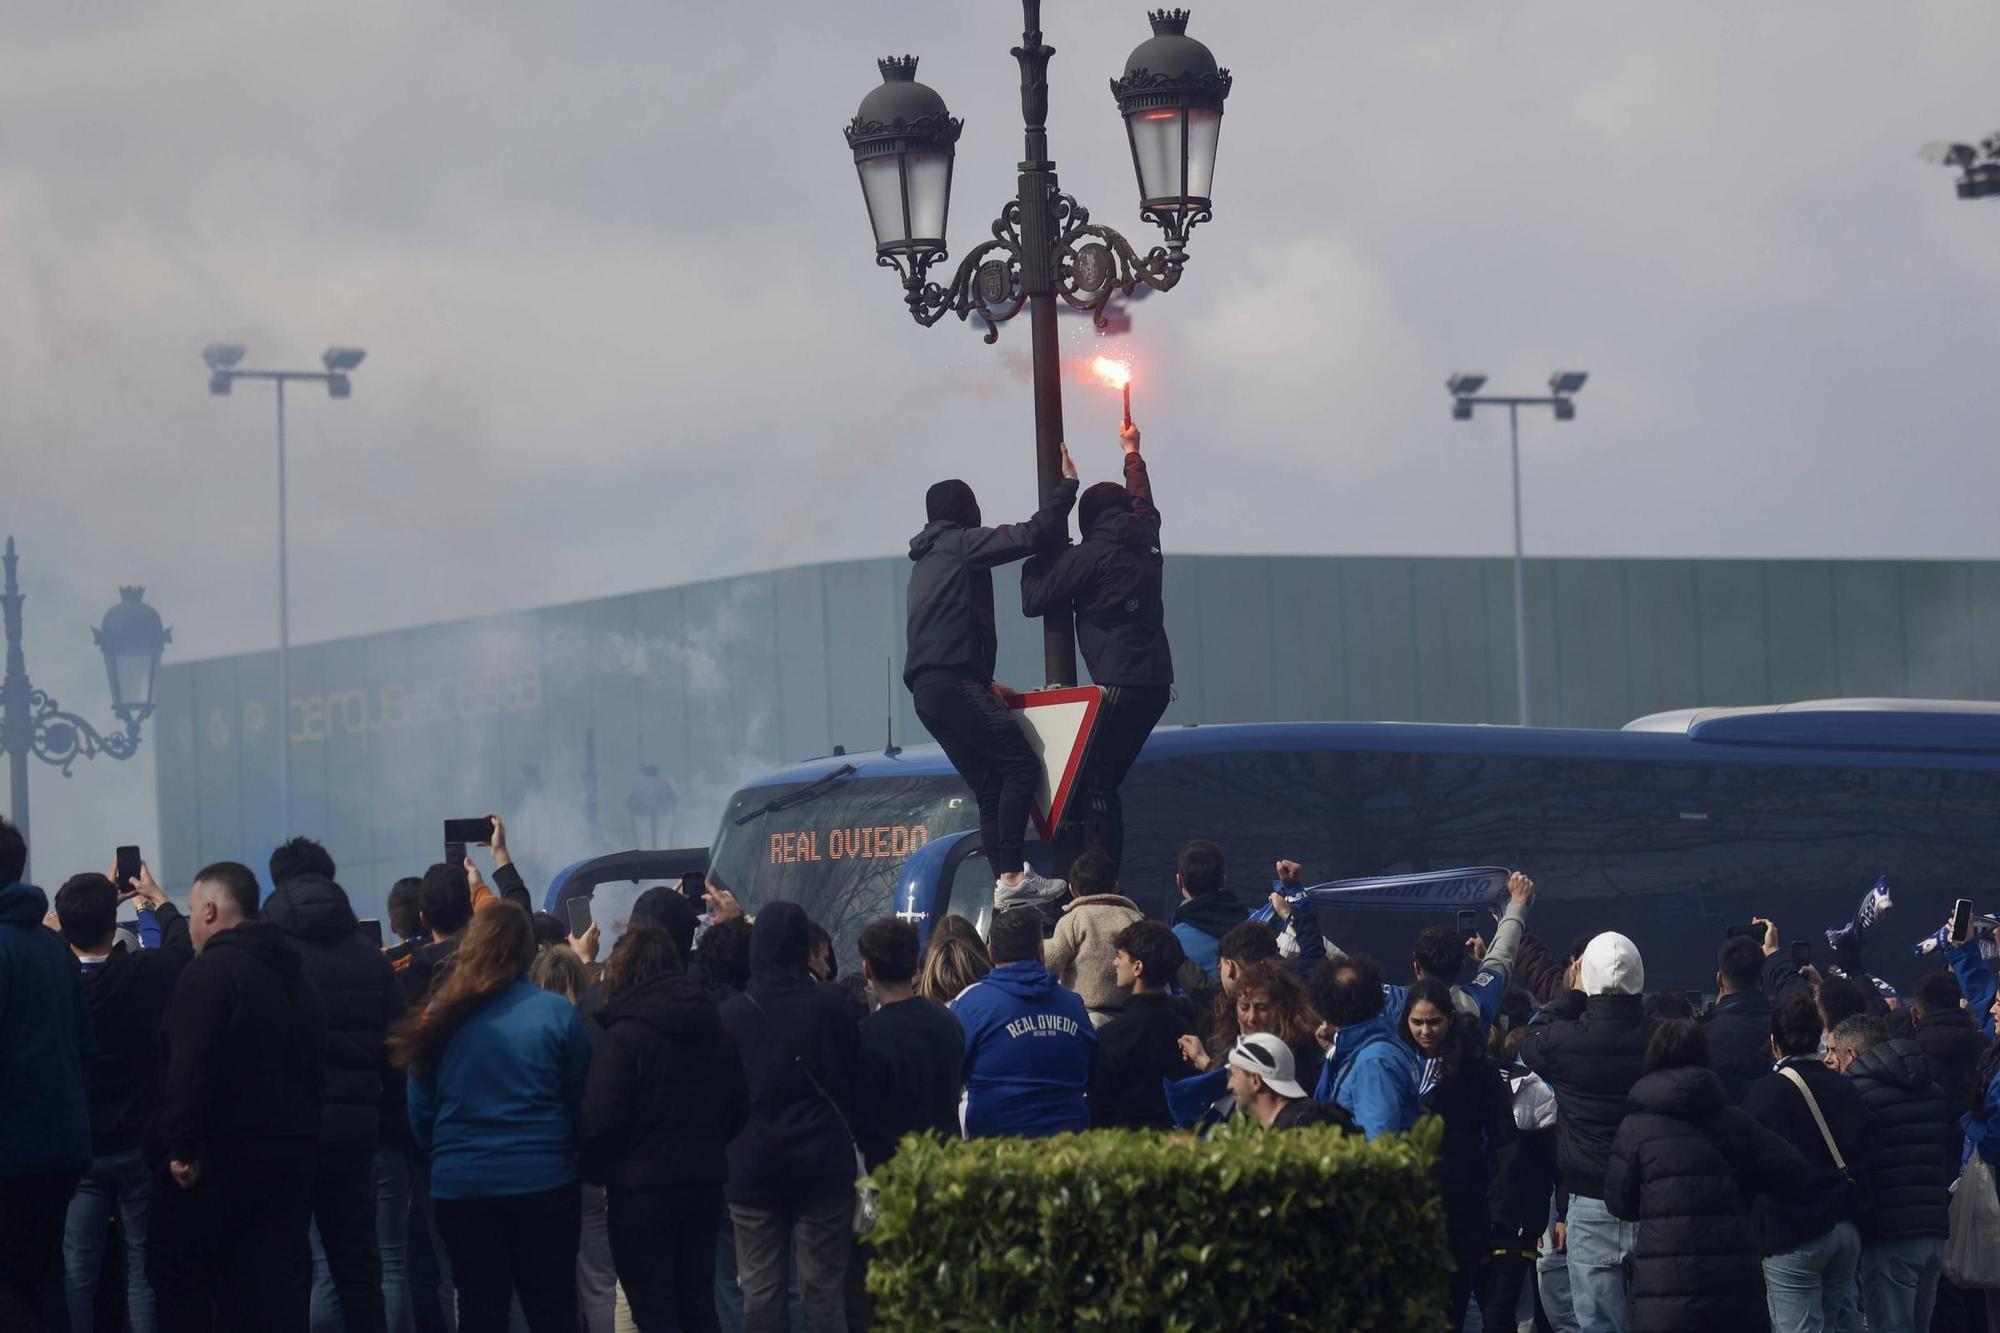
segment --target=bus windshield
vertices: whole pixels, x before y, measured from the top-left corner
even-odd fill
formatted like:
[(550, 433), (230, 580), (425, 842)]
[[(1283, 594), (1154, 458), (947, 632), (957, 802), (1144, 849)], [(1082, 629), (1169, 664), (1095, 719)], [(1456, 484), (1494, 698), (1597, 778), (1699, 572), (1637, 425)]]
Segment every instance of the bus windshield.
[(867, 778), (845, 775), (829, 780), (744, 788), (732, 797), (711, 852), (710, 878), (736, 895), (749, 911), (775, 899), (798, 902), (838, 940), (851, 938), (863, 924), (885, 913), (905, 859), (935, 837), (977, 827), (977, 814), (970, 796), (954, 777), (938, 775)]

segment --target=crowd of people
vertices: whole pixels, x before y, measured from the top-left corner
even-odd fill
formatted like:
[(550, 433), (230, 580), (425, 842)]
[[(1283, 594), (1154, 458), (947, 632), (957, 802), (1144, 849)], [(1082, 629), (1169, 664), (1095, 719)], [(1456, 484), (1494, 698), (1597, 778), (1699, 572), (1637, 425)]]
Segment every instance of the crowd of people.
[(1536, 885), (1515, 873), (1490, 937), (1432, 925), (1415, 933), (1406, 967), (1342, 951), (1319, 930), (1296, 863), (1278, 861), (1268, 894), (1238, 894), (1219, 845), (1197, 839), (1182, 850), (1173, 920), (1148, 920), (1095, 851), (1069, 867), (1067, 901), (917, 926), (886, 916), (860, 932), (856, 973), (796, 903), (770, 902), (752, 918), (719, 886), (694, 899), (667, 885), (641, 894), (608, 956), (532, 905), (496, 817), (491, 887), (471, 858), (395, 885), (386, 946), (363, 932), (325, 847), (299, 837), (272, 852), (267, 895), (250, 867), (222, 862), (197, 872), (184, 909), (150, 875), (75, 874), (53, 897), (21, 881), (26, 845), (0, 822), (0, 1328), (467, 1331), (861, 1329), (871, 1324), (857, 1181), (913, 1134), (1031, 1139), (1108, 1127), (1193, 1136), (1232, 1116), (1274, 1131), (1319, 1124), (1374, 1139), (1436, 1116), (1449, 1328), (1607, 1330), (1997, 1329), (1994, 1292), (1957, 1290), (1941, 1278), (1951, 1192), (1966, 1159), (2000, 1160), (2000, 997), (1977, 939), (1951, 938), (1908, 1006), (1869, 981), (1853, 939), (1827, 974), (1794, 965), (1773, 925), (1719, 942), (1715, 1002), (1696, 1015), (1684, 992), (1647, 989), (1640, 950), (1615, 931), (1548, 948), (1529, 926)]

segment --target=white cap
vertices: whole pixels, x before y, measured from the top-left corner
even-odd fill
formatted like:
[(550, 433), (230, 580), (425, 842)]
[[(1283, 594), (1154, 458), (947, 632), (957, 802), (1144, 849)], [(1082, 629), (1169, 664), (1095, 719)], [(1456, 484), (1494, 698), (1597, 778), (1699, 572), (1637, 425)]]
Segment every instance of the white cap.
[(1616, 932), (1606, 932), (1593, 937), (1581, 957), (1579, 986), (1586, 995), (1618, 994), (1637, 995), (1644, 990), (1644, 968), (1638, 949), (1628, 938)]
[(1267, 1088), (1281, 1097), (1296, 1100), (1305, 1098), (1308, 1094), (1296, 1081), (1296, 1066), (1293, 1054), (1283, 1041), (1271, 1034), (1258, 1033), (1240, 1036), (1228, 1056), (1229, 1066), (1258, 1076)]

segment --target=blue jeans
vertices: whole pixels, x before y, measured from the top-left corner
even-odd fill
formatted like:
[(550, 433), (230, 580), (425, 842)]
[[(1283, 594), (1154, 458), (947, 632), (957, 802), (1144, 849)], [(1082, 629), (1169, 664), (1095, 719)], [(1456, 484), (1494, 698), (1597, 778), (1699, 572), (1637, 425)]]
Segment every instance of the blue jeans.
[(1550, 1210), (1550, 1223), (1545, 1231), (1535, 1263), (1536, 1285), (1542, 1308), (1554, 1333), (1577, 1333), (1568, 1273), (1566, 1252), (1556, 1250), (1554, 1243), (1555, 1210), (1552, 1202)]
[(151, 1195), (151, 1175), (141, 1150), (137, 1149), (95, 1158), (79, 1182), (67, 1208), (63, 1252), (67, 1302), (72, 1333), (93, 1333), (95, 1291), (104, 1265), (107, 1234), (114, 1215), (125, 1247), (128, 1322), (131, 1333), (153, 1333), (157, 1326), (153, 1291), (144, 1274), (148, 1205)]
[(1601, 1199), (1572, 1194), (1567, 1215), (1567, 1245), (1569, 1282), (1578, 1333), (1624, 1333), (1628, 1326), (1627, 1283), (1635, 1243), (1636, 1225), (1614, 1217)]
[(1942, 1269), (1943, 1237), (1924, 1237), (1875, 1244), (1862, 1248), (1859, 1264), (1861, 1295), (1870, 1333), (1928, 1333)]
[[(410, 1202), (410, 1169), (406, 1149), (382, 1148), (374, 1156), (376, 1235), (381, 1264), (383, 1295), (389, 1333), (414, 1333), (407, 1255)], [(312, 1238), (315, 1273), (311, 1309), (311, 1326), (315, 1333), (338, 1333), (345, 1328), (336, 1288), (315, 1228)]]
[(1836, 1327), (1845, 1296), (1855, 1283), (1860, 1251), (1858, 1234), (1852, 1222), (1841, 1222), (1822, 1235), (1793, 1250), (1765, 1257), (1762, 1262), (1773, 1333), (1823, 1333), (1828, 1327)]

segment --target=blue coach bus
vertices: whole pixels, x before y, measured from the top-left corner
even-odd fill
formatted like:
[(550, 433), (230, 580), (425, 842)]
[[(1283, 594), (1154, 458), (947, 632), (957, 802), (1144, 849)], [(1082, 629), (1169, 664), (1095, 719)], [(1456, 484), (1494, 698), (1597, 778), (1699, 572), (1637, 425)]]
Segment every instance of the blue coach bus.
[[(1128, 839), (1121, 889), (1152, 915), (1172, 912), (1176, 851), (1192, 836), (1222, 843), (1241, 896), (1262, 897), (1276, 858), (1300, 860), (1313, 881), (1496, 863), (1529, 871), (1542, 887), (1532, 925), (1558, 952), (1577, 934), (1615, 928), (1635, 938), (1648, 962), (1648, 985), (1712, 989), (1714, 951), (1729, 925), (1766, 915), (1825, 961), (1824, 929), (1846, 920), (1864, 889), (1886, 874), (1896, 902), (1867, 957), (1873, 971), (1906, 984), (1921, 965), (1908, 946), (1941, 923), (1957, 896), (2000, 907), (2000, 703), (1838, 699), (1773, 707), (1692, 710), (1643, 718), (1618, 731), (1390, 723), (1292, 723), (1175, 727), (1154, 732), (1123, 788)], [(923, 924), (951, 911), (982, 920), (992, 907), (992, 874), (979, 853), (972, 799), (935, 746), (871, 755), (834, 755), (775, 772), (734, 794), (711, 849), (711, 876), (749, 904), (794, 899), (846, 939), (867, 920), (893, 910)], [(1378, 953), (1393, 971), (1420, 920), (1401, 914), (1323, 912), (1327, 934), (1343, 946)]]

